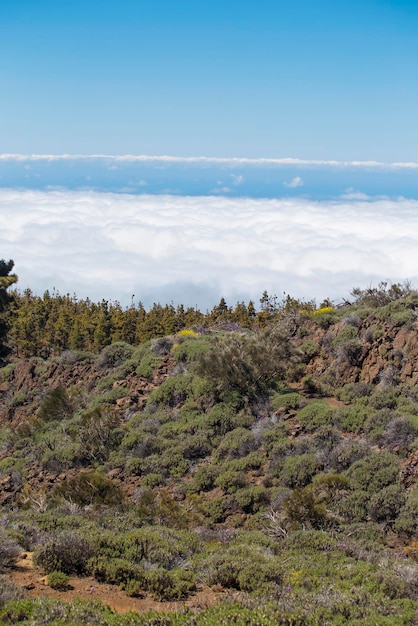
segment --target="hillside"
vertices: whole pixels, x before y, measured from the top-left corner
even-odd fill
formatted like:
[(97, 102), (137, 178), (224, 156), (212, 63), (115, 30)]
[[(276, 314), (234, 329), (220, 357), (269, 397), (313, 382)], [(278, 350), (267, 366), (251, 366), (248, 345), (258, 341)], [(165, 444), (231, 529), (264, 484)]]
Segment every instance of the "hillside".
[[(279, 308), (266, 307), (239, 325), (236, 310), (221, 307), (193, 327), (152, 338), (136, 346), (119, 339), (97, 351), (68, 349), (46, 357), (14, 355), (0, 371), (0, 565), (3, 571), (0, 623), (41, 623), (148, 624), (417, 624), (418, 603), (418, 341), (418, 292), (386, 286), (357, 293), (353, 302), (340, 307), (326, 306), (319, 308), (289, 299)], [(86, 601), (66, 604), (65, 575), (113, 587), (128, 598), (144, 600), (144, 609), (165, 601), (172, 613), (117, 614)], [(60, 571), (64, 581), (57, 600), (39, 598), (39, 584), (28, 590), (27, 600), (15, 600), (21, 591), (10, 582), (15, 577), (17, 556), (23, 551), (33, 554), (37, 575)]]

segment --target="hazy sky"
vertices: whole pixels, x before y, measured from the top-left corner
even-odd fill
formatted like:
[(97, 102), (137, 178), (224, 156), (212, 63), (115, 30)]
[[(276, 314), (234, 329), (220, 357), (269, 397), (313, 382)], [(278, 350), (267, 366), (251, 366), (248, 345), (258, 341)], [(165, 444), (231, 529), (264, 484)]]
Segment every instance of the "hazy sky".
[(306, 159), (375, 160), (387, 161), (418, 160), (418, 85), (416, 79), (418, 52), (418, 3), (414, 0), (213, 0), (36, 0), (3, 0), (0, 9), (0, 143), (0, 152), (43, 153), (169, 154), (187, 156), (297, 157)]
[(418, 2), (387, 0), (239, 0), (35, 0), (3, 0), (0, 11), (0, 258), (14, 258), (21, 288), (31, 287), (39, 293), (54, 288), (94, 299), (113, 298), (129, 305), (131, 294), (148, 306), (157, 301), (212, 307), (223, 295), (231, 305), (238, 299), (258, 298), (265, 289), (280, 296), (284, 292), (304, 298), (346, 297), (352, 287), (408, 279), (418, 284)]

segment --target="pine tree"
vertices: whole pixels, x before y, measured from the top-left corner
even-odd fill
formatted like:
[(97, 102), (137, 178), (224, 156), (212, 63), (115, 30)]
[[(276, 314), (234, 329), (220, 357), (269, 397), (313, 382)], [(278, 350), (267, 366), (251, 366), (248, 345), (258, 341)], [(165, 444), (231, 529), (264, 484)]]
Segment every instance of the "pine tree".
[(8, 326), (5, 318), (5, 314), (10, 303), (11, 297), (7, 290), (10, 286), (16, 282), (18, 278), (16, 274), (10, 274), (14, 266), (14, 261), (10, 260), (7, 262), (3, 260), (0, 260), (0, 364), (4, 361), (5, 357), (10, 353), (10, 348), (6, 345)]

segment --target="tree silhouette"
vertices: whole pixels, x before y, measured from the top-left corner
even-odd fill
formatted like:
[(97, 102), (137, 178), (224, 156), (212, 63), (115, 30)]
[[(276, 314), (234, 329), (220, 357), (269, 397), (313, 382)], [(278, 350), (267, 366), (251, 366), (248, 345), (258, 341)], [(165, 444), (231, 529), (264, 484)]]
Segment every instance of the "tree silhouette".
[(13, 260), (6, 261), (4, 260), (0, 260), (0, 364), (4, 361), (5, 357), (9, 354), (10, 350), (6, 343), (8, 327), (5, 318), (5, 313), (12, 297), (7, 292), (8, 287), (9, 287), (17, 281), (17, 274), (10, 274), (14, 266)]

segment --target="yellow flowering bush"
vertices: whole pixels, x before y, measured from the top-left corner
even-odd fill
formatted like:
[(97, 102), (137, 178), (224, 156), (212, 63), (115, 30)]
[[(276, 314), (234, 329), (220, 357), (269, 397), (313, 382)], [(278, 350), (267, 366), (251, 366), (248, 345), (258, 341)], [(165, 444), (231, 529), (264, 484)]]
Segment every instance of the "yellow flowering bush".
[(312, 314), (313, 316), (320, 315), (326, 313), (330, 313), (334, 311), (334, 307), (330, 306), (326, 306), (328, 307), (323, 307), (313, 311)]
[(192, 330), (188, 329), (183, 329), (177, 333), (177, 337), (182, 338), (180, 337), (187, 338), (198, 338), (199, 336), (197, 333)]

